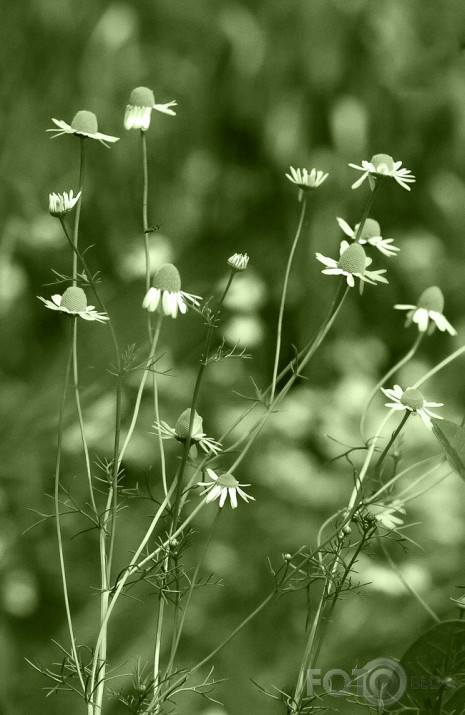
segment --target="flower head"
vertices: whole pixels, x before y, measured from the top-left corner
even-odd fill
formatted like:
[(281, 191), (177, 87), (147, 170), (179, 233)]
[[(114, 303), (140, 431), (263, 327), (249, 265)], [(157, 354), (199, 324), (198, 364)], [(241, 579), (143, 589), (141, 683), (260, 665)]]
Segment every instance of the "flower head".
[(376, 521), (381, 526), (389, 530), (394, 530), (403, 524), (403, 519), (398, 514), (406, 515), (406, 512), (400, 500), (395, 500), (389, 504), (377, 503), (370, 503), (367, 507), (367, 513), (374, 517)]
[(38, 296), (38, 297), (45, 305), (49, 309), (66, 313), (73, 316), (79, 316), (85, 320), (103, 322), (109, 320), (107, 313), (98, 313), (93, 305), (87, 305), (87, 299), (83, 289), (76, 286), (71, 286), (66, 289), (63, 295), (56, 294), (52, 296), (51, 301)]
[(250, 501), (256, 501), (253, 497), (245, 493), (240, 487), (249, 486), (251, 485), (240, 484), (231, 473), (227, 472), (220, 475), (217, 474), (211, 469), (207, 467), (206, 471), (212, 482), (199, 482), (199, 486), (206, 487), (202, 494), (208, 494), (206, 501), (210, 502), (219, 497), (219, 506), (222, 508), (229, 494), (231, 506), (234, 510), (238, 506), (237, 497), (238, 493), (247, 504)]
[[(363, 226), (358, 242), (363, 245), (368, 244), (372, 245), (382, 253), (388, 257), (396, 255), (401, 249), (393, 245), (393, 239), (384, 239), (381, 235), (381, 231), (379, 223), (373, 219), (367, 218)], [(355, 241), (360, 224), (356, 224), (354, 230), (349, 226), (344, 219), (338, 217), (337, 221), (340, 227), (345, 234)]]
[(382, 269), (375, 271), (369, 271), (365, 269), (372, 263), (372, 259), (366, 256), (364, 249), (358, 242), (350, 245), (347, 241), (342, 241), (340, 247), (340, 255), (339, 262), (316, 252), (317, 259), (328, 267), (321, 272), (328, 275), (342, 275), (346, 277), (347, 283), (350, 287), (354, 287), (355, 283), (354, 277), (360, 278), (360, 292), (363, 293), (363, 282), (374, 284), (378, 282), (388, 283), (387, 279), (380, 274), (386, 273), (386, 269)]
[(58, 194), (55, 193), (49, 194), (49, 213), (55, 217), (62, 217), (71, 211), (78, 201), (81, 195), (81, 191), (73, 198), (73, 190), (68, 193)]
[(329, 174), (313, 168), (308, 173), (307, 169), (296, 169), (290, 167), (291, 174), (286, 174), (286, 176), (290, 181), (298, 186), (299, 190), (298, 198), (300, 202), (304, 192), (318, 187), (325, 181)]
[(432, 333), (436, 327), (442, 332), (447, 331), (453, 336), (458, 333), (443, 315), (444, 303), (444, 297), (441, 290), (436, 286), (431, 286), (424, 291), (420, 296), (418, 300), (418, 305), (405, 304), (397, 304), (393, 307), (400, 310), (408, 310), (405, 326), (410, 326), (412, 322), (416, 324), (420, 332), (425, 332)]
[(162, 315), (176, 318), (179, 312), (183, 314), (187, 312), (188, 303), (195, 306), (199, 305), (200, 297), (189, 294), (181, 290), (181, 282), (180, 275), (176, 267), (172, 264), (167, 263), (162, 265), (156, 272), (152, 282), (152, 286), (148, 291), (143, 301), (143, 307), (150, 312), (158, 311)]
[(355, 182), (351, 188), (354, 189), (361, 185), (367, 177), (373, 191), (375, 184), (377, 178), (389, 177), (394, 179), (397, 183), (405, 189), (410, 191), (409, 183), (415, 182), (415, 178), (409, 169), (401, 168), (402, 162), (400, 161), (394, 162), (393, 158), (386, 154), (378, 154), (373, 156), (369, 162), (365, 160), (362, 161), (362, 166), (350, 163), (349, 166), (363, 172), (362, 177)]
[(247, 253), (243, 254), (236, 253), (228, 259), (228, 264), (232, 270), (239, 272), (246, 270), (249, 260)]
[(417, 388), (407, 388), (404, 392), (399, 385), (394, 385), (393, 389), (387, 389), (381, 388), (384, 394), (393, 401), (384, 405), (396, 411), (406, 411), (413, 412), (419, 415), (426, 426), (432, 430), (431, 416), (442, 420), (442, 417), (430, 411), (428, 407), (442, 407), (444, 403), (439, 403), (426, 401), (422, 393)]
[[(174, 427), (170, 427), (166, 422), (155, 422), (154, 427), (156, 431), (163, 439), (168, 439), (173, 438), (183, 444), (187, 441), (189, 433), (189, 427), (191, 415), (191, 409), (186, 409), (179, 417)], [(211, 454), (215, 456), (220, 453), (223, 445), (211, 438), (207, 437), (203, 430), (203, 420), (199, 414), (195, 412), (192, 428), (191, 440), (191, 444), (198, 444), (207, 454)]]
[(166, 104), (155, 104), (155, 100), (153, 91), (145, 87), (137, 87), (131, 93), (125, 112), (124, 125), (126, 130), (139, 129), (145, 131), (150, 127), (151, 115), (153, 109), (160, 112), (174, 116), (177, 113), (171, 108), (177, 105), (176, 101), (172, 101)]
[(62, 120), (52, 119), (59, 131), (55, 128), (45, 130), (51, 132), (55, 132), (53, 138), (67, 134), (73, 134), (80, 137), (84, 137), (94, 139), (99, 141), (106, 147), (108, 142), (113, 143), (118, 141), (119, 138), (103, 134), (98, 131), (98, 124), (96, 115), (89, 111), (85, 110), (81, 110), (74, 117), (70, 126)]

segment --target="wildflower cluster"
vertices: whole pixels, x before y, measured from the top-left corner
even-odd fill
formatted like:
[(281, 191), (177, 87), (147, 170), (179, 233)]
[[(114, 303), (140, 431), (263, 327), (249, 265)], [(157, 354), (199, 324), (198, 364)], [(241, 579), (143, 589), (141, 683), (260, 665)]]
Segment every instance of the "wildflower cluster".
[[(122, 122), (126, 131), (137, 130), (142, 149), (144, 185), (141, 235), (145, 249), (145, 285), (140, 287), (139, 316), (145, 325), (147, 347), (141, 364), (135, 365), (135, 349), (122, 359), (113, 325), (78, 243), (80, 213), (85, 195), (82, 190), (49, 194), (49, 214), (59, 219), (72, 250), (73, 265), (68, 288), (48, 299), (38, 296), (46, 308), (68, 317), (107, 324), (115, 345), (115, 437), (112, 457), (105, 466), (105, 495), (92, 474), (80, 397), (79, 368), (76, 350), (80, 321), (70, 321), (72, 341), (64, 388), (55, 477), (55, 511), (70, 647), (63, 675), (44, 670), (64, 690), (72, 678), (73, 688), (86, 702), (88, 715), (103, 715), (108, 688), (108, 625), (117, 599), (140, 580), (147, 583), (158, 592), (152, 681), (138, 673), (136, 680), (137, 699), (124, 695), (119, 699), (139, 712), (159, 712), (185, 689), (185, 683), (206, 661), (187, 669), (179, 679), (178, 648), (191, 596), (201, 584), (198, 571), (224, 505), (233, 508), (256, 501), (246, 490), (252, 485), (240, 482), (240, 465), (267, 421), (272, 417), (329, 332), (350, 288), (388, 284), (387, 267), (372, 268), (371, 252), (391, 266), (403, 246), (384, 236), (380, 224), (369, 215), (378, 189), (390, 179), (409, 192), (415, 176), (387, 154), (375, 154), (370, 161), (348, 165), (363, 174), (352, 186), (354, 190), (367, 181), (371, 193), (360, 222), (335, 219), (344, 236), (332, 255), (315, 251), (316, 260), (323, 265), (322, 274), (339, 278), (339, 288), (324, 323), (289, 364), (279, 365), (288, 285), (297, 246), (314, 192), (324, 185), (330, 175), (322, 169), (290, 168), (285, 177), (295, 186), (300, 207), (298, 229), (290, 249), (281, 294), (271, 383), (263, 391), (258, 386), (251, 407), (236, 421), (239, 425), (259, 404), (265, 408), (254, 424), (233, 443), (230, 436), (237, 423), (216, 440), (216, 422), (207, 415), (208, 435), (201, 416), (204, 373), (212, 363), (233, 357), (245, 357), (242, 349), (223, 350), (224, 340), (216, 338), (224, 300), (233, 280), (249, 267), (249, 253), (235, 253), (223, 262), (227, 278), (221, 297), (204, 298), (182, 290), (181, 274), (174, 264), (151, 265), (147, 211), (148, 182), (147, 139), (153, 112), (175, 117), (176, 100), (160, 105), (149, 87), (136, 87), (130, 94)], [(396, 495), (399, 459), (392, 449), (408, 417), (417, 414), (430, 431), (442, 416), (431, 410), (444, 404), (427, 400), (419, 390), (422, 380), (407, 389), (382, 387), (407, 362), (407, 358), (388, 373), (373, 391), (373, 398), (381, 392), (389, 399), (383, 420), (375, 435), (368, 440), (360, 427), (363, 444), (344, 454), (353, 468), (351, 501), (321, 526), (317, 548), (308, 553), (304, 547), (285, 555), (279, 569), (271, 568), (275, 583), (265, 605), (281, 593), (308, 588), (318, 579), (323, 583), (319, 608), (307, 608), (311, 626), (294, 693), (285, 700), (293, 714), (305, 711), (305, 675), (339, 595), (354, 589), (351, 581), (358, 555), (375, 539), (398, 535), (406, 520), (405, 495)], [(62, 419), (71, 374), (85, 459), (88, 496), (80, 514), (89, 515), (97, 531), (101, 575), (99, 632), (85, 665), (78, 648), (69, 603), (60, 519)], [(145, 428), (154, 449), (157, 478), (145, 496), (136, 488), (134, 496), (148, 498), (157, 504), (144, 533), (124, 569), (114, 564), (114, 541), (122, 498), (132, 494), (125, 484), (125, 460), (136, 426), (145, 416), (151, 412)], [(160, 392), (158, 362), (170, 351), (159, 352), (168, 322), (172, 331), (186, 325), (163, 320), (188, 314), (203, 316), (205, 336), (190, 401), (185, 401), (177, 419), (163, 420), (160, 399), (174, 403), (176, 395)], [(426, 287), (415, 304), (395, 304), (394, 309), (407, 311), (406, 326), (418, 326), (413, 355), (424, 336), (436, 329), (455, 337), (456, 331), (444, 316), (444, 296), (437, 286)], [(90, 138), (108, 147), (120, 139), (100, 132), (95, 114), (81, 109), (69, 124), (54, 118), (53, 138), (69, 134), (80, 139), (82, 174), (84, 146)], [(192, 572), (184, 565), (183, 552), (196, 532), (192, 527), (198, 511), (215, 502), (204, 513), (217, 512), (197, 566)], [(397, 413), (405, 413), (387, 441), (383, 426)], [(124, 383), (130, 418), (122, 394), (122, 386), (129, 371), (135, 374), (139, 387)], [(92, 288), (101, 311), (89, 304), (83, 286)], [(175, 629), (168, 643), (166, 623), (170, 609)], [(348, 455), (355, 451), (363, 453), (362, 465), (353, 464)], [(164, 671), (160, 665), (165, 653), (169, 653)], [(164, 440), (173, 440), (171, 453)], [(66, 226), (74, 218), (73, 232)]]

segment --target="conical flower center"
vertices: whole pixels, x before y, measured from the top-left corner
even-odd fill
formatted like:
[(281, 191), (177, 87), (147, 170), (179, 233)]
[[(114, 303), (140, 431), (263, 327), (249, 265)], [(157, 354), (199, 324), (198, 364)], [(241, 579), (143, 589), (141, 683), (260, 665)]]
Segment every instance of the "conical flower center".
[(81, 110), (76, 114), (71, 123), (71, 127), (78, 133), (94, 134), (98, 132), (98, 124), (96, 115), (89, 111)]
[(167, 263), (162, 265), (155, 274), (152, 283), (153, 287), (162, 291), (167, 291), (173, 293), (181, 291), (181, 280), (179, 272), (176, 267), (172, 264)]
[(353, 274), (359, 274), (363, 275), (365, 271), (366, 261), (366, 255), (362, 246), (358, 243), (354, 243), (347, 248), (341, 255), (337, 265), (345, 272)]
[(217, 484), (223, 487), (231, 488), (235, 488), (238, 486), (239, 482), (235, 479), (231, 473), (225, 473), (220, 475), (217, 481)]
[(86, 310), (87, 305), (87, 301), (85, 293), (83, 289), (79, 287), (68, 287), (65, 291), (62, 297), (61, 303), (61, 307), (64, 307), (71, 311), (76, 312), (81, 312)]
[(431, 286), (424, 291), (420, 296), (418, 300), (418, 307), (424, 309), (438, 312), (443, 314), (444, 304), (444, 297), (439, 287), (435, 286)]
[(368, 218), (366, 220), (361, 233), (360, 238), (367, 240), (374, 237), (377, 237), (381, 235), (381, 231), (379, 223), (373, 219)]
[(153, 108), (155, 101), (153, 91), (148, 88), (144, 87), (137, 87), (131, 92), (129, 100), (129, 104), (133, 106), (142, 107), (148, 107)]
[[(182, 440), (186, 440), (188, 436), (189, 432), (189, 426), (191, 414), (191, 409), (186, 409), (179, 417), (176, 423), (175, 428), (175, 432), (178, 439)], [(203, 431), (203, 421), (196, 411), (195, 413), (192, 430), (193, 435), (197, 434)]]
[(424, 398), (422, 394), (419, 390), (412, 388), (408, 388), (403, 394), (400, 400), (401, 403), (412, 410), (418, 410), (422, 408), (425, 402)]
[(372, 157), (370, 162), (375, 168), (379, 173), (388, 173), (394, 170), (394, 161), (392, 157), (388, 155), (384, 154), (377, 154)]

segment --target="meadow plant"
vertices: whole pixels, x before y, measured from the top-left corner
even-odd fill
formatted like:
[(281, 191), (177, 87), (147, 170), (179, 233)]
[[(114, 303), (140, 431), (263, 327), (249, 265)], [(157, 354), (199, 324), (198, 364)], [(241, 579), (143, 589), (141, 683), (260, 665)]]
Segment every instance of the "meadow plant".
[[(305, 373), (311, 379), (309, 365), (347, 301), (352, 289), (381, 290), (388, 281), (388, 267), (403, 249), (390, 238), (384, 238), (379, 223), (371, 216), (374, 200), (383, 200), (383, 186), (392, 181), (409, 192), (416, 177), (385, 153), (349, 166), (363, 173), (351, 188), (368, 191), (365, 210), (353, 229), (343, 218), (336, 219), (345, 237), (329, 257), (317, 252), (315, 265), (323, 264), (321, 280), (334, 280), (335, 294), (317, 331), (286, 365), (280, 361), (286, 301), (296, 248), (301, 239), (314, 191), (328, 191), (331, 179), (323, 169), (290, 168), (286, 176), (296, 187), (300, 212), (283, 279), (270, 384), (257, 388), (247, 407), (221, 436), (209, 424), (207, 433), (197, 407), (207, 369), (221, 360), (251, 358), (240, 345), (229, 348), (221, 337), (222, 307), (236, 275), (248, 269), (248, 253), (224, 256), (225, 284), (220, 296), (198, 296), (182, 289), (182, 266), (151, 264), (150, 241), (156, 239), (149, 220), (148, 136), (153, 111), (173, 117), (176, 101), (156, 105), (153, 90), (140, 86), (131, 93), (124, 115), (124, 129), (139, 132), (142, 185), (140, 235), (145, 254), (145, 284), (140, 286), (140, 320), (146, 324), (147, 345), (142, 363), (136, 363), (134, 350), (121, 348), (108, 307), (103, 303), (100, 278), (95, 271), (92, 252), (82, 253), (79, 242), (81, 210), (86, 211), (86, 153), (98, 148), (91, 139), (109, 148), (119, 139), (99, 132), (96, 115), (81, 109), (70, 123), (53, 118), (55, 136), (79, 142), (78, 190), (49, 196), (49, 213), (60, 221), (70, 249), (70, 272), (63, 293), (39, 299), (68, 325), (69, 343), (59, 415), (54, 494), (54, 513), (68, 640), (60, 645), (62, 661), (57, 668), (32, 662), (50, 681), (50, 691), (72, 690), (83, 703), (72, 711), (96, 715), (108, 712), (117, 698), (132, 712), (147, 715), (183, 711), (182, 693), (188, 690), (216, 702), (215, 656), (245, 627), (279, 599), (310, 595), (300, 662), (292, 689), (257, 687), (290, 714), (332, 711), (334, 691), (309, 692), (307, 673), (317, 665), (334, 609), (342, 596), (362, 588), (357, 579), (357, 562), (361, 554), (379, 543), (395, 569), (387, 544), (393, 541), (405, 545), (409, 502), (454, 471), (465, 476), (465, 430), (430, 409), (444, 407), (441, 402), (430, 401), (429, 379), (465, 352), (462, 346), (411, 385), (393, 384), (391, 379), (416, 355), (424, 339), (436, 329), (453, 337), (457, 333), (444, 315), (444, 299), (439, 286), (426, 287), (416, 303), (393, 306), (408, 313), (406, 326), (414, 329), (413, 345), (406, 355), (385, 374), (368, 398), (360, 420), (360, 442), (342, 453), (353, 488), (349, 497), (320, 527), (316, 544), (282, 555), (270, 554), (270, 592), (215, 648), (187, 667), (180, 653), (192, 598), (207, 582), (201, 576), (202, 565), (214, 531), (220, 529), (222, 509), (252, 508), (259, 497), (254, 485), (241, 482), (241, 464), (268, 421), (272, 420), (288, 394)], [(113, 454), (108, 461), (99, 460), (103, 476), (95, 476), (92, 465), (98, 456), (91, 453), (87, 441), (86, 418), (81, 404), (79, 338), (83, 330), (100, 330), (113, 341), (114, 356), (111, 368), (115, 387)], [(198, 320), (204, 328), (204, 346), (198, 361), (191, 399), (173, 425), (159, 413), (159, 365), (166, 317), (176, 321), (175, 329), (183, 330), (183, 321)], [(74, 624), (68, 582), (69, 564), (62, 526), (66, 514), (77, 514), (95, 534), (94, 544), (100, 566), (99, 615), (92, 641), (83, 641)], [(108, 658), (110, 639), (118, 636), (110, 629), (120, 597), (145, 583), (157, 592), (155, 626), (146, 636), (154, 644), (152, 661), (135, 665), (131, 684), (118, 685), (119, 669)], [(159, 471), (152, 476), (149, 491), (126, 489), (124, 459), (136, 427), (147, 390), (151, 393), (152, 432), (159, 454)], [(63, 416), (71, 391), (78, 420), (88, 494), (84, 503), (72, 499), (62, 474)], [(151, 500), (154, 512), (140, 542), (127, 544), (128, 559), (124, 569), (114, 566), (120, 511), (138, 497)], [(401, 467), (400, 438), (409, 419), (418, 416), (423, 422), (431, 439), (440, 442), (440, 456)], [(391, 680), (373, 681), (363, 704), (373, 713), (392, 712)], [(185, 553), (199, 537), (195, 529), (197, 514), (209, 509), (209, 530), (199, 547), (195, 569), (186, 571)], [(387, 396), (385, 414), (372, 435), (365, 427), (373, 400)], [(401, 712), (426, 712), (408, 689), (395, 698)], [(412, 587), (410, 592), (441, 628), (438, 617)], [(177, 442), (178, 458), (173, 461), (165, 452), (166, 439)], [(250, 428), (233, 442), (232, 433), (247, 417)], [(134, 398), (127, 384), (127, 375), (138, 375), (139, 384)], [(129, 420), (122, 410), (122, 395), (133, 400)], [(348, 686), (337, 695), (357, 700), (358, 695)], [(397, 417), (398, 423), (389, 431), (386, 426)], [(91, 292), (95, 306), (87, 302)]]

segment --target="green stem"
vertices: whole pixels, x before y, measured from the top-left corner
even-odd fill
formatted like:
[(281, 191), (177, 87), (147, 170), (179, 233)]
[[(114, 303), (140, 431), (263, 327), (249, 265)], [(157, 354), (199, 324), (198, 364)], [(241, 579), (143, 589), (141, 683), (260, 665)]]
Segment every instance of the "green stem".
[(457, 350), (438, 364), (434, 368), (429, 371), (419, 380), (413, 385), (413, 389), (417, 389), (425, 382), (465, 352), (465, 346), (463, 346)]
[[(194, 590), (196, 586), (198, 575), (206, 553), (211, 541), (215, 529), (221, 514), (221, 510), (219, 507), (208, 534), (200, 555), (186, 595), (181, 618), (175, 633), (173, 633), (173, 638), (171, 648), (170, 658), (165, 673), (164, 682), (169, 682), (169, 678), (172, 672), (174, 662), (182, 633), (185, 620)], [(156, 693), (154, 690), (154, 697), (149, 709), (156, 704)]]
[(98, 516), (97, 507), (95, 502), (89, 453), (84, 424), (80, 398), (77, 353), (77, 320), (73, 320), (72, 340), (73, 362), (73, 384), (79, 424), (84, 453), (87, 477), (92, 508), (96, 517)]
[(184, 473), (187, 462), (189, 451), (191, 446), (192, 432), (196, 408), (202, 380), (208, 361), (211, 344), (214, 330), (216, 326), (216, 322), (222, 306), (233, 280), (235, 275), (235, 271), (231, 270), (226, 286), (219, 300), (216, 308), (209, 320), (205, 344), (197, 376), (190, 408), (190, 416), (187, 439), (184, 444), (182, 456), (178, 474), (172, 524), (170, 528), (175, 529), (179, 518), (179, 510)]
[(314, 649), (316, 642), (316, 636), (321, 623), (330, 586), (336, 571), (342, 546), (341, 542), (338, 546), (331, 569), (325, 580), (320, 599), (306, 646), (304, 655), (302, 660), (292, 705), (291, 715), (296, 715), (300, 712), (300, 708), (308, 669), (311, 668), (314, 658)]
[(441, 623), (440, 619), (434, 611), (424, 600), (414, 588), (405, 578), (397, 565), (390, 556), (382, 538), (378, 537), (379, 544), (385, 556), (391, 567), (405, 587), (418, 602), (426, 612), (436, 623)]
[(155, 354), (157, 347), (163, 320), (163, 316), (159, 314), (156, 328), (149, 355), (143, 373), (139, 387), (134, 408), (133, 415), (129, 429), (118, 457), (118, 466), (121, 464), (128, 445), (133, 433), (139, 412), (142, 396), (149, 370), (152, 367)]
[(419, 333), (410, 349), (403, 358), (394, 365), (380, 380), (370, 394), (363, 412), (360, 423), (360, 434), (364, 442), (366, 442), (365, 433), (365, 423), (369, 409), (373, 400), (378, 393), (380, 389), (389, 379), (393, 375), (412, 359), (420, 345), (425, 334), (421, 332)]
[[(79, 192), (83, 191), (83, 185), (85, 162), (85, 137), (80, 137), (80, 158), (79, 181)], [(80, 199), (76, 204), (73, 237), (73, 244), (76, 249), (78, 248), (78, 243), (79, 227), (82, 198), (82, 193)], [(76, 251), (73, 255), (73, 286), (77, 285), (77, 256)]]
[(374, 202), (375, 196), (381, 183), (382, 178), (377, 178), (373, 189), (369, 197), (367, 202), (355, 236), (355, 242), (358, 242), (362, 233), (365, 223), (369, 215), (371, 209)]
[(66, 614), (74, 664), (78, 675), (84, 696), (86, 697), (86, 687), (77, 652), (69, 599), (62, 536), (61, 530), (59, 494), (60, 490), (60, 477), (64, 412), (73, 356), (73, 340), (71, 344), (69, 355), (66, 366), (64, 384), (59, 414), (58, 424), (57, 453), (55, 472), (54, 491), (54, 495), (56, 526), (60, 566)]
[(142, 156), (143, 178), (142, 216), (144, 236), (145, 260), (146, 271), (145, 276), (145, 282), (146, 292), (149, 290), (151, 273), (150, 268), (150, 258), (148, 224), (148, 168), (147, 151), (146, 132), (141, 129)]
[(303, 200), (300, 217), (297, 230), (295, 236), (288, 259), (285, 275), (281, 299), (279, 313), (277, 331), (277, 336), (273, 374), (271, 386), (271, 391), (270, 402), (273, 402), (275, 394), (282, 337), (282, 330), (284, 311), (291, 268), (296, 249), (301, 233), (304, 221), (307, 204), (307, 197), (305, 193)]
[[(298, 366), (299, 370), (303, 370), (308, 364), (315, 353), (320, 346), (333, 324), (337, 316), (348, 293), (349, 287), (341, 283), (326, 319), (321, 326), (315, 338), (312, 342), (311, 347)], [(266, 412), (250, 432), (250, 436), (245, 446), (229, 470), (232, 473), (242, 461), (255, 440), (261, 431), (269, 417), (281, 401), (288, 393), (298, 376), (296, 370), (280, 392), (269, 405)]]
[(391, 447), (400, 433), (406, 422), (412, 413), (408, 409), (403, 416), (401, 421), (398, 426), (393, 432), (390, 439), (386, 445), (379, 458), (375, 465), (375, 471), (379, 474), (381, 466)]

